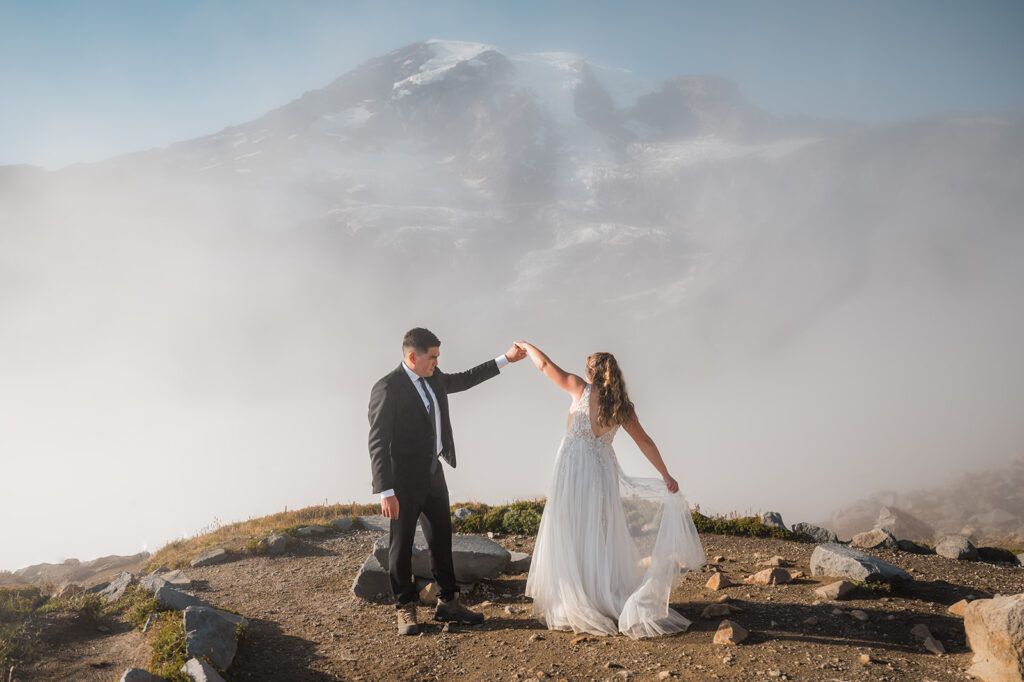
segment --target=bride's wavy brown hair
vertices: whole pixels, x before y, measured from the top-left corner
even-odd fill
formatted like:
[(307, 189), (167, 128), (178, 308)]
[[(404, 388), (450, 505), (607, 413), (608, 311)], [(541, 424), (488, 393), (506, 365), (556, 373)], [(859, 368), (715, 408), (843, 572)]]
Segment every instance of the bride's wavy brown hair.
[(628, 395), (625, 382), (617, 361), (611, 353), (603, 352), (597, 352), (587, 357), (587, 367), (594, 371), (593, 384), (599, 388), (599, 399), (598, 424), (605, 427), (626, 424), (635, 418), (635, 408)]

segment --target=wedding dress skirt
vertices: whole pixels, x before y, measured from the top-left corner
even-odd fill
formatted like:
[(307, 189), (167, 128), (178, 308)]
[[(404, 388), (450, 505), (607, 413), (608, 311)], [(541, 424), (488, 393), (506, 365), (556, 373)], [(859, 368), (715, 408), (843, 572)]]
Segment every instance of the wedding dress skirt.
[(571, 412), (569, 429), (559, 448), (527, 580), (526, 595), (533, 599), (533, 615), (549, 628), (601, 635), (623, 633), (635, 639), (683, 631), (692, 623), (667, 605), (675, 577), (705, 564), (704, 552), (682, 493), (670, 494), (661, 478), (633, 478), (623, 473), (610, 444), (618, 427), (596, 438), (589, 423), (589, 385)]

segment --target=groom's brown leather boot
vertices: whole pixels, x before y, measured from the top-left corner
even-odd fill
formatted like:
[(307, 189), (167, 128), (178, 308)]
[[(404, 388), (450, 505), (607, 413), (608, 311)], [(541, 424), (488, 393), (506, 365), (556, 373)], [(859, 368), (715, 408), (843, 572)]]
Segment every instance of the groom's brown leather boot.
[(416, 612), (416, 601), (411, 601), (401, 605), (397, 608), (397, 617), (398, 633), (401, 635), (417, 635), (419, 631)]
[(455, 594), (451, 599), (446, 601), (439, 599), (435, 612), (434, 619), (438, 621), (455, 622), (461, 624), (477, 624), (483, 622), (484, 618), (483, 614), (471, 611), (464, 606), (459, 602), (458, 594)]

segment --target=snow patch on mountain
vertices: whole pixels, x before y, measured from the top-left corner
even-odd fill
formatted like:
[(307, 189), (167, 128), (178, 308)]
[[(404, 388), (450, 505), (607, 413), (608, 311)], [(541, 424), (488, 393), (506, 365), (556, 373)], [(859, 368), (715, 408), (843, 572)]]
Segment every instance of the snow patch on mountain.
[(426, 43), (434, 56), (421, 65), (418, 72), (393, 84), (394, 98), (399, 99), (411, 93), (413, 88), (425, 85), (443, 80), (454, 67), (463, 62), (474, 59), (484, 52), (497, 51), (495, 47), (480, 43), (471, 42), (436, 40), (428, 40)]

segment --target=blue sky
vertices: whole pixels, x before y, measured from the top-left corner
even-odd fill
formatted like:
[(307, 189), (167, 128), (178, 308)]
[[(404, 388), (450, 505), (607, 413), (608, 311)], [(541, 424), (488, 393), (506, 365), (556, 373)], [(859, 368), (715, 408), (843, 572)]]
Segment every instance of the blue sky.
[(886, 121), (957, 111), (1024, 111), (1024, 2), (920, 0), (842, 2), (834, 0), (751, 2), (531, 2), (358, 2), (238, 0), (0, 0), (0, 164), (31, 163), (51, 168), (169, 144), (249, 120), (325, 84), (364, 61), (410, 43), (430, 38), (486, 42), (512, 53), (551, 50), (575, 52), (591, 60), (663, 80), (679, 74), (712, 74), (732, 78), (752, 102), (774, 113)]

